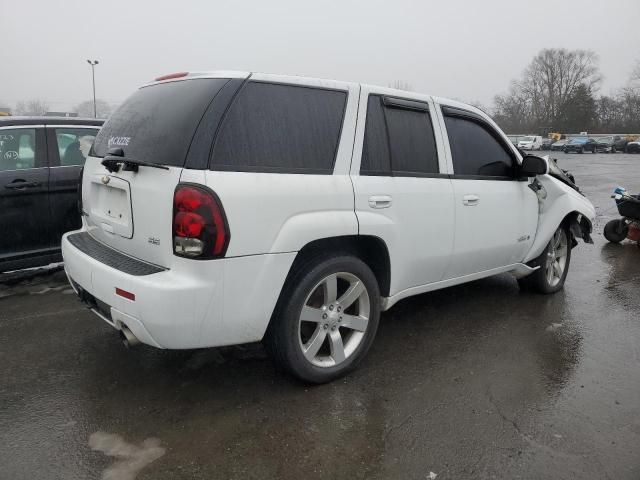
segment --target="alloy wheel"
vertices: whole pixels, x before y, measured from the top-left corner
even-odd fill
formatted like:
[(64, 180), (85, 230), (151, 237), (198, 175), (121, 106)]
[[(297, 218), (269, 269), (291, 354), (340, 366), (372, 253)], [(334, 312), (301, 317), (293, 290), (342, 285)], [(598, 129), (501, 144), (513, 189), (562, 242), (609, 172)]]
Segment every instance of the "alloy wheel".
[(549, 286), (554, 287), (561, 281), (567, 264), (568, 246), (568, 242), (567, 235), (564, 229), (559, 228), (554, 234), (551, 240), (546, 260), (545, 267), (546, 278)]
[(298, 324), (298, 339), (304, 357), (312, 364), (319, 367), (334, 367), (346, 361), (356, 350), (362, 341), (368, 328), (371, 304), (369, 295), (363, 281), (355, 275), (347, 272), (338, 272), (326, 276), (311, 290), (302, 307)]

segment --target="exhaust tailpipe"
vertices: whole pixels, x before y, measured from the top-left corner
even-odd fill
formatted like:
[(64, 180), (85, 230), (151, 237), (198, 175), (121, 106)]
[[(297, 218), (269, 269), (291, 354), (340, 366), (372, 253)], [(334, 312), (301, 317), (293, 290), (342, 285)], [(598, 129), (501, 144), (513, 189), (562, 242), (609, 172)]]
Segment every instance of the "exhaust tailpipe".
[(139, 340), (131, 331), (126, 325), (122, 324), (119, 333), (122, 342), (126, 348), (134, 347), (141, 343)]

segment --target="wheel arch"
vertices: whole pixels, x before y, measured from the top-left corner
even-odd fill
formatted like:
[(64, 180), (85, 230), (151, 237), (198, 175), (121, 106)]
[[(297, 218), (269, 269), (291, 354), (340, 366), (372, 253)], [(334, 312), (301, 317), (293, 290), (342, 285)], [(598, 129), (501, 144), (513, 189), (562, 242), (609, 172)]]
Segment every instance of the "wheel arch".
[(385, 242), (379, 237), (371, 235), (345, 235), (319, 239), (308, 242), (298, 252), (287, 276), (287, 281), (296, 270), (305, 264), (321, 256), (333, 253), (349, 254), (358, 258), (369, 266), (377, 279), (381, 295), (388, 296), (390, 287), (391, 271), (389, 251)]
[(274, 325), (274, 316), (277, 315), (286, 298), (287, 293), (290, 289), (292, 280), (299, 269), (311, 264), (321, 257), (331, 254), (341, 254), (354, 255), (368, 265), (371, 269), (378, 282), (381, 296), (384, 297), (389, 295), (391, 275), (390, 258), (386, 243), (381, 238), (371, 235), (344, 235), (342, 236), (328, 237), (314, 240), (307, 243), (297, 253), (286, 276), (274, 309), (266, 329), (267, 336)]

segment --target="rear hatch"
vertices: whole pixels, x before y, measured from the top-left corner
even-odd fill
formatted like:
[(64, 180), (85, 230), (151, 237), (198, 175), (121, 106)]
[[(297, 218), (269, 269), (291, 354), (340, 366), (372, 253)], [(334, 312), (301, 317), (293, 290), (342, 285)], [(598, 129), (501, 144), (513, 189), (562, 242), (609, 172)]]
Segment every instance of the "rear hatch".
[[(156, 83), (140, 88), (110, 117), (98, 135), (85, 165), (82, 189), (82, 206), (87, 226), (92, 236), (103, 243), (133, 257), (164, 267), (170, 267), (173, 259), (173, 196), (197, 128), (214, 99), (230, 80), (226, 78), (187, 78)], [(104, 158), (111, 159), (116, 148), (122, 149), (123, 159), (152, 164), (138, 167), (136, 171), (129, 170), (121, 163), (116, 171), (111, 171), (102, 164)], [(199, 163), (204, 169), (208, 159), (208, 149), (201, 147), (201, 156), (207, 156)]]

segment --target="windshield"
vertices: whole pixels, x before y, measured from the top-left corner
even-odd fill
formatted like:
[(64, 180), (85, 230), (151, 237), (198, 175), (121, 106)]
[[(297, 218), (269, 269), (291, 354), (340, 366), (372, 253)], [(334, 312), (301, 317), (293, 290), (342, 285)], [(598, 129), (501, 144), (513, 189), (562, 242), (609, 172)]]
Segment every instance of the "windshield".
[(531, 142), (535, 141), (535, 137), (529, 136), (527, 136), (523, 138), (522, 141), (527, 142)]
[(568, 143), (575, 144), (581, 144), (586, 143), (587, 139), (585, 138), (574, 138)]
[(169, 166), (183, 166), (187, 152), (196, 129), (209, 104), (229, 79), (193, 79), (155, 84), (140, 88), (115, 111), (104, 125), (97, 136), (91, 152), (91, 156), (104, 157), (110, 148), (118, 147), (122, 148), (127, 158)]

